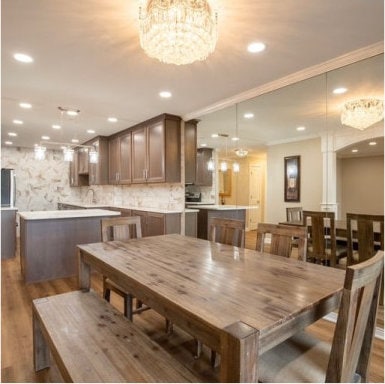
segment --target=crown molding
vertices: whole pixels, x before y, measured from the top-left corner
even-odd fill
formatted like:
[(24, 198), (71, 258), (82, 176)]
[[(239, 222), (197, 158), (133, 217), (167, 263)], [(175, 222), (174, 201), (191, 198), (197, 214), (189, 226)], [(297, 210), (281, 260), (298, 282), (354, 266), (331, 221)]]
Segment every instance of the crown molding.
[(384, 53), (384, 41), (379, 42), (356, 50), (319, 64), (301, 70), (289, 75), (249, 90), (225, 99), (197, 111), (182, 116), (182, 120), (186, 121), (200, 117), (236, 104), (284, 87), (325, 73), (354, 63), (380, 54)]

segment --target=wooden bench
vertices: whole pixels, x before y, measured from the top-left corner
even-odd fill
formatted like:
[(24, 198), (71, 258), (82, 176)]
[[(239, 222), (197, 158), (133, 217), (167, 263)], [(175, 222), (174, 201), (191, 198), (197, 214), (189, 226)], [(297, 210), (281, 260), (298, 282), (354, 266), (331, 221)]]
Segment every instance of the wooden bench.
[(46, 368), (50, 366), (50, 351), (57, 364), (58, 368), (66, 382), (194, 382), (202, 381), (154, 342), (134, 324), (93, 292), (76, 291), (68, 293), (33, 300), (33, 330), (34, 364), (36, 371)]

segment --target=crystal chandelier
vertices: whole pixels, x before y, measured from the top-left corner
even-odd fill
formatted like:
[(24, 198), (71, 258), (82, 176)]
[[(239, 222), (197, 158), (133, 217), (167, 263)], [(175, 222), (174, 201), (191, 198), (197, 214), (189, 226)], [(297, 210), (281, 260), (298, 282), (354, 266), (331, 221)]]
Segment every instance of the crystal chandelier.
[(378, 99), (372, 98), (366, 99), (361, 99), (350, 101), (344, 104), (341, 115), (341, 123), (348, 126), (361, 130), (363, 130), (376, 123), (382, 120), (384, 116), (383, 105), (383, 101)]
[(140, 8), (139, 14), (140, 32), (140, 44), (148, 56), (159, 60), (164, 63), (180, 65), (189, 64), (199, 60), (204, 60), (214, 51), (217, 40), (217, 14), (213, 12), (207, 0), (147, 0), (145, 6)]

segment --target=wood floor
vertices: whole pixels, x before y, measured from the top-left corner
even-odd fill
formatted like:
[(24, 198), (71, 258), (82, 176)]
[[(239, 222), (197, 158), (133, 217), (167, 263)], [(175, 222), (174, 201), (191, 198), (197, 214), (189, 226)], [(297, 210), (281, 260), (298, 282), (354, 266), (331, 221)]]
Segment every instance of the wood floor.
[[(2, 261), (2, 268), (1, 297), (2, 301), (1, 354), (1, 382), (61, 382), (61, 377), (54, 365), (51, 369), (44, 370), (36, 374), (33, 369), (31, 301), (36, 298), (62, 293), (77, 289), (77, 282), (75, 278), (60, 279), (42, 283), (24, 284), (21, 278), (19, 256), (15, 258)], [(208, 382), (216, 381), (218, 376), (218, 368), (212, 369), (209, 363), (209, 350), (204, 347), (204, 355), (199, 359), (194, 359), (194, 343), (193, 338), (175, 326), (174, 333), (170, 336), (165, 334), (165, 319), (150, 310), (135, 316), (134, 321), (149, 335), (179, 360), (199, 374), (203, 381)], [(370, 382), (384, 383), (384, 340), (375, 339), (371, 360)], [(308, 328), (316, 336), (325, 340), (331, 340), (334, 330), (334, 323), (324, 320), (320, 320)], [(94, 273), (92, 277), (92, 288), (100, 293), (102, 280), (100, 274)], [(254, 234), (250, 233), (246, 242), (246, 247), (254, 248)], [(112, 303), (122, 311), (122, 302), (119, 298), (112, 296)], [(383, 327), (383, 307), (380, 314)]]

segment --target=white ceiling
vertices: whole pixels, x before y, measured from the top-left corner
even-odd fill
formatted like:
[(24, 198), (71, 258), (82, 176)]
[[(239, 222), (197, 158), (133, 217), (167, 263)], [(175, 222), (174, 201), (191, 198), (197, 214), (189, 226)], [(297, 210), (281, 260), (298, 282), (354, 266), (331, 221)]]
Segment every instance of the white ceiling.
[[(40, 141), (43, 134), (50, 136), (52, 141), (67, 142), (76, 137), (82, 142), (94, 136), (86, 133), (86, 129), (94, 129), (97, 135), (109, 135), (164, 112), (184, 116), (192, 116), (208, 107), (233, 96), (304, 69), (367, 46), (383, 41), (384, 27), (384, 0), (281, 0), (217, 0), (219, 39), (215, 52), (205, 61), (185, 66), (166, 65), (147, 57), (139, 45), (138, 30), (138, 1), (117, 0), (113, 1), (93, 0), (2, 0), (2, 142), (11, 139), (15, 146), (32, 146)], [(285, 107), (273, 109), (276, 120), (271, 122), (276, 129), (265, 129), (263, 136), (244, 134), (251, 150), (283, 139), (278, 114)], [(322, 105), (314, 92), (314, 100), (304, 98), (294, 89), (294, 98), (304, 101), (300, 104), (309, 114)], [(245, 48), (251, 41), (264, 41), (268, 47), (262, 54), (250, 55)], [(72, 120), (62, 118), (58, 110), (59, 106), (80, 109), (80, 115)], [(13, 59), (14, 52), (24, 52), (34, 57), (34, 64), (20, 64)], [(234, 129), (235, 111), (230, 108), (224, 111), (229, 130)], [(170, 90), (174, 96), (170, 99), (161, 99), (157, 94), (162, 90)], [(30, 110), (22, 110), (18, 104), (22, 101), (30, 102), (34, 107)], [(200, 141), (211, 132), (200, 124)], [(267, 105), (261, 102), (260, 110), (272, 115)], [(117, 123), (107, 123), (109, 115), (120, 119)], [(309, 80), (308, 86), (315, 87), (315, 82), (324, 80), (315, 78)], [(57, 122), (63, 128), (57, 132), (50, 127)], [(24, 125), (13, 125), (13, 119), (21, 119)], [(16, 132), (18, 136), (10, 139), (7, 132)], [(269, 95), (265, 95), (264, 102), (268, 101)], [(383, 76), (380, 85), (383, 91)]]

